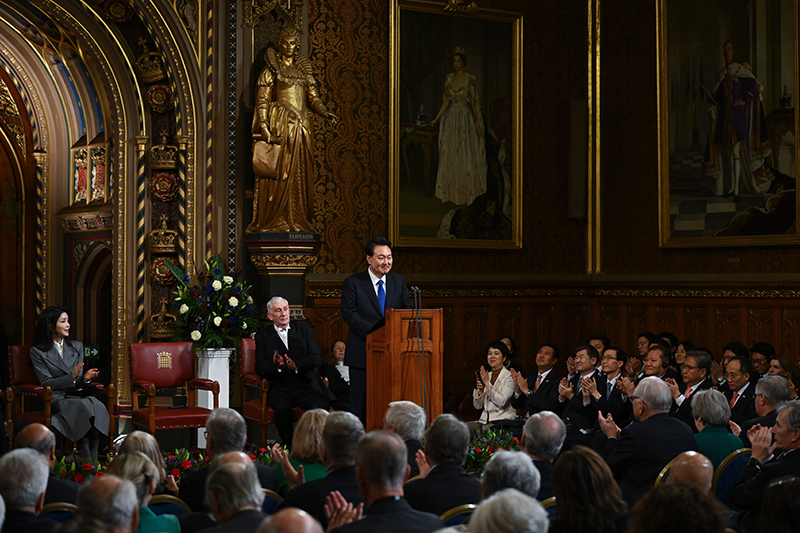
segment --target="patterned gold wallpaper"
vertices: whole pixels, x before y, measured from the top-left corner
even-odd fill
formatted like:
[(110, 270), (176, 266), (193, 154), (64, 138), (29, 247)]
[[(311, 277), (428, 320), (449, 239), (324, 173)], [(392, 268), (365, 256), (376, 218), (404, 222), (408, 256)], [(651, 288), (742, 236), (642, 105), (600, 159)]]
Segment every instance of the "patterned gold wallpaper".
[[(314, 227), (323, 237), (320, 259), (313, 269), (316, 274), (350, 273), (365, 268), (362, 244), (374, 235), (387, 233), (388, 186), (389, 2), (385, 0), (309, 0), (309, 55), (318, 73), (322, 96), (343, 119), (336, 128), (318, 121), (317, 150), (319, 162), (316, 189), (317, 206)], [(406, 275), (447, 273), (474, 276), (492, 274), (579, 274), (585, 271), (585, 222), (567, 219), (567, 184), (570, 99), (586, 97), (586, 6), (580, 2), (531, 2), (527, 0), (483, 0), (479, 5), (524, 13), (524, 109), (523, 209), (524, 215), (523, 250), (483, 252), (424, 249), (396, 250), (396, 270)]]

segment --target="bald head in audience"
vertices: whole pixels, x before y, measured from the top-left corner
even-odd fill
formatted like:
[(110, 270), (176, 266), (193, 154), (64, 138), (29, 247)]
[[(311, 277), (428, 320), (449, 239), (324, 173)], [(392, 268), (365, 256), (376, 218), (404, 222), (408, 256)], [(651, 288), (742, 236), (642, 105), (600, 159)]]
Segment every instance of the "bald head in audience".
[(686, 451), (677, 456), (670, 469), (667, 484), (679, 483), (691, 485), (704, 492), (709, 492), (711, 488), (714, 469), (710, 460), (700, 453), (693, 451)]
[(15, 437), (15, 448), (30, 448), (42, 454), (48, 461), (51, 469), (54, 466), (56, 457), (55, 448), (56, 442), (56, 438), (53, 432), (43, 425), (38, 423), (31, 423), (23, 428)]
[(287, 508), (279, 511), (274, 515), (264, 520), (259, 528), (257, 533), (324, 533), (321, 525), (310, 515), (304, 511), (296, 508)]

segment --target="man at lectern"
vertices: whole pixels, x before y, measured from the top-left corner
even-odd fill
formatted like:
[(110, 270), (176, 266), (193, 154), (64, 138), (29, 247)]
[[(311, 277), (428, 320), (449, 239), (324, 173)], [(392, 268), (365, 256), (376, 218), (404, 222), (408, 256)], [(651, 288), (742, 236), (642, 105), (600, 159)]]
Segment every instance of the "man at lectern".
[(385, 309), (409, 309), (413, 307), (404, 278), (397, 274), (391, 272), (393, 260), (390, 241), (382, 237), (375, 237), (365, 245), (366, 258), (369, 268), (365, 271), (351, 275), (343, 283), (341, 302), (342, 317), (349, 327), (345, 364), (350, 367), (350, 403), (353, 411), (366, 426), (366, 338), (368, 333), (384, 319)]

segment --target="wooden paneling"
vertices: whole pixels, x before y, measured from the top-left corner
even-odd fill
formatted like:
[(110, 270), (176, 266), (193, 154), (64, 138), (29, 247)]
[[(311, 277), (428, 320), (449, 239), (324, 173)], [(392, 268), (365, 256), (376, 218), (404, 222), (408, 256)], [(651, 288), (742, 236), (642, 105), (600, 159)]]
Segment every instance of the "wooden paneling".
[[(534, 372), (535, 354), (542, 342), (554, 342), (559, 348), (562, 356), (558, 365), (563, 371), (565, 358), (591, 334), (601, 331), (629, 353), (636, 353), (636, 336), (642, 331), (671, 331), (680, 338), (709, 349), (719, 359), (723, 344), (737, 340), (749, 347), (761, 341), (773, 343), (777, 351), (797, 360), (800, 347), (800, 298), (771, 298), (758, 294), (746, 298), (724, 289), (719, 297), (694, 297), (699, 291), (686, 290), (686, 296), (660, 297), (645, 288), (637, 291), (643, 295), (624, 296), (592, 295), (591, 290), (581, 286), (558, 290), (537, 288), (526, 291), (516, 289), (512, 292), (499, 287), (486, 288), (473, 285), (450, 289), (428, 287), (425, 302), (427, 308), (443, 307), (444, 369), (445, 385), (473, 383), (475, 371), (484, 360), (486, 345), (504, 335), (510, 335), (517, 341), (519, 353), (517, 360), (526, 372)], [(307, 311), (321, 346), (326, 347), (333, 338), (345, 336), (346, 331), (338, 314), (339, 300), (329, 296), (313, 299)], [(553, 296), (560, 290), (565, 296)]]

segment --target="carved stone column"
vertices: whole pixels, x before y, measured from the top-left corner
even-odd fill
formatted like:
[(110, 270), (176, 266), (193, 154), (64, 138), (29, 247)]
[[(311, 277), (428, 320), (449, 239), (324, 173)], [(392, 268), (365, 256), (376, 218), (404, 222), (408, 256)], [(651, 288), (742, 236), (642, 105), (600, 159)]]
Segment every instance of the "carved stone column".
[(250, 258), (262, 277), (262, 286), (258, 293), (260, 301), (265, 302), (274, 296), (279, 295), (287, 299), (293, 308), (304, 305), (305, 292), (304, 277), (308, 269), (316, 263), (320, 242), (320, 235), (316, 233), (294, 232), (245, 233), (245, 243), (250, 253)]

